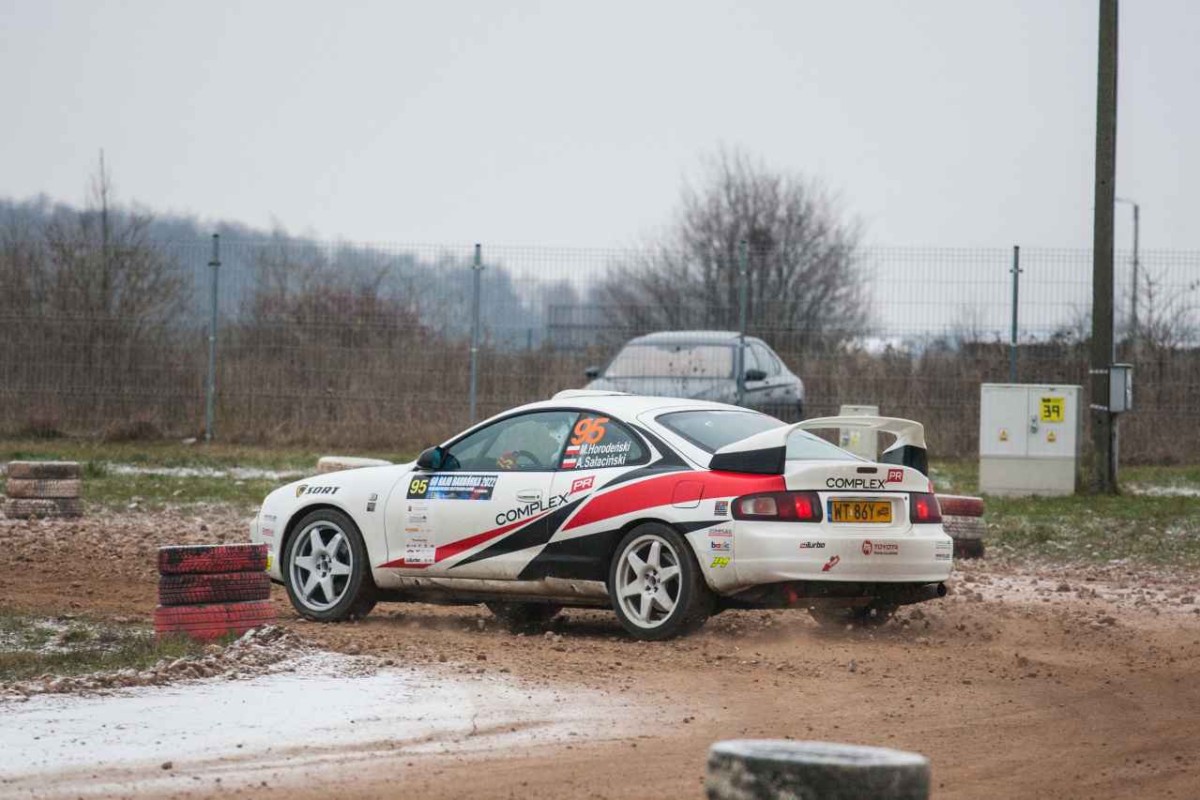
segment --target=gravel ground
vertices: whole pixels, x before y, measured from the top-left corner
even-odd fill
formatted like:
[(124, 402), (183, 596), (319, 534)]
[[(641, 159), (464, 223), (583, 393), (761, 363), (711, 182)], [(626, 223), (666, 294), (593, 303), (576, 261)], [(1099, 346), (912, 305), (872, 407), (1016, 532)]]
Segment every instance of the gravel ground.
[[(802, 611), (729, 612), (718, 616), (694, 637), (660, 644), (631, 642), (608, 612), (567, 610), (547, 635), (518, 636), (502, 630), (482, 608), (383, 604), (363, 622), (324, 626), (298, 620), (278, 587), (273, 595), (283, 627), (307, 645), (407, 666), (434, 664), (452, 674), (504, 677), (554, 689), (563, 704), (585, 689), (627, 702), (634, 709), (633, 732), (617, 738), (532, 745), (503, 753), (437, 755), (400, 746), (356, 762), (356, 769), (338, 771), (323, 761), (302, 772), (269, 772), (252, 796), (306, 797), (374, 797), (393, 794), (400, 785), (408, 797), (593, 798), (700, 797), (706, 749), (715, 739), (748, 737), (816, 739), (897, 747), (927, 754), (933, 762), (935, 798), (1041, 797), (1193, 797), (1200, 782), (1200, 754), (1194, 741), (1200, 702), (1193, 680), (1200, 668), (1200, 622), (1197, 574), (1124, 564), (1058, 566), (991, 560), (960, 563), (949, 597), (901, 611), (894, 622), (876, 631), (819, 629)], [(148, 619), (155, 602), (154, 552), (161, 545), (244, 540), (246, 515), (215, 507), (150, 513), (100, 514), (75, 521), (0, 521), (0, 605), (41, 614), (74, 613), (109, 619)], [(222, 785), (209, 776), (196, 779), (186, 796), (226, 796), (240, 785), (226, 772)]]

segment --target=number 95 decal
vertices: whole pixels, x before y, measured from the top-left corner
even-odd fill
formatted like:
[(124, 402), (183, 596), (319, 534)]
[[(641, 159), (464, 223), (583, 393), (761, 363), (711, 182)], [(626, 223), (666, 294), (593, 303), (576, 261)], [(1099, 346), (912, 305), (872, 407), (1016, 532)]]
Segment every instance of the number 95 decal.
[(413, 478), (410, 484), (407, 495), (407, 499), (413, 499), (425, 497), (428, 490), (429, 478)]

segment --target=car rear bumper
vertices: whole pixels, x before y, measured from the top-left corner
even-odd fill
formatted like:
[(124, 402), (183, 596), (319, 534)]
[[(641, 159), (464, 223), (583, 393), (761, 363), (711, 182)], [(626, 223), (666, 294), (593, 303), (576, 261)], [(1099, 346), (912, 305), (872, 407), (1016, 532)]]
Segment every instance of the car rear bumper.
[(721, 594), (730, 594), (750, 586), (796, 581), (823, 582), (929, 584), (945, 581), (952, 572), (953, 541), (940, 524), (914, 525), (903, 531), (873, 532), (865, 526), (856, 526), (846, 531), (831, 532), (826, 528), (809, 532), (805, 524), (769, 522), (739, 522), (734, 525), (728, 566), (733, 570), (735, 586), (722, 587)]

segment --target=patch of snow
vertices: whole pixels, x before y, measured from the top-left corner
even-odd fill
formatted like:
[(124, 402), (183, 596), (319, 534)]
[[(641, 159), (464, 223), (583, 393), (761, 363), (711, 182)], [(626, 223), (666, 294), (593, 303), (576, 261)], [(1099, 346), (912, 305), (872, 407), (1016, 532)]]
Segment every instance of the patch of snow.
[(225, 469), (209, 467), (177, 467), (143, 466), (107, 462), (103, 465), (111, 475), (144, 475), (185, 478), (231, 478), (237, 480), (259, 479), (276, 480), (293, 480), (311, 475), (312, 471), (286, 470), (272, 470), (260, 468), (236, 467)]
[(1134, 485), (1129, 487), (1130, 494), (1158, 497), (1200, 497), (1200, 487), (1194, 486), (1171, 485), (1167, 486), (1152, 486)]
[(413, 668), (354, 670), (357, 659), (321, 652), (297, 658), (293, 670), (236, 681), (210, 680), (159, 687), (139, 687), (109, 697), (43, 695), (3, 706), (4, 725), (0, 727), (0, 783), (11, 789), (28, 787), (62, 796), (110, 795), (116, 788), (161, 791), (189, 786), (188, 774), (217, 771), (236, 782), (239, 775), (261, 775), (262, 768), (308, 768), (328, 760), (332, 750), (383, 748), (417, 754), (489, 750), (611, 733), (627, 715), (618, 713), (617, 703), (601, 694), (571, 689), (569, 701), (551, 688), (530, 688), (504, 677), (478, 675), (462, 676)]

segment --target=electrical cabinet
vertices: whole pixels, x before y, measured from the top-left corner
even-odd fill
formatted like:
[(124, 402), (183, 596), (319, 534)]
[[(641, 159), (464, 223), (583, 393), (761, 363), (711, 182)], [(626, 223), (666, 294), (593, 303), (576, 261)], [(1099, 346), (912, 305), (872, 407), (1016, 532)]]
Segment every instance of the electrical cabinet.
[(1083, 413), (1080, 406), (1082, 387), (1069, 385), (981, 384), (979, 489), (982, 493), (1005, 495), (1066, 495), (1075, 493), (1079, 461)]

